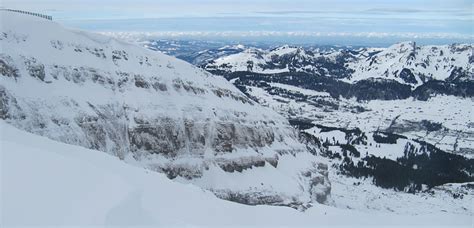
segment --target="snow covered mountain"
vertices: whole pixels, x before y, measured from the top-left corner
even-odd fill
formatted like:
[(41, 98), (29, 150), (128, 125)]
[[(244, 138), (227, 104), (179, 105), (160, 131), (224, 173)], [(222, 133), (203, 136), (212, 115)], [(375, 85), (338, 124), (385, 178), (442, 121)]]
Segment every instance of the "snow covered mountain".
[[(2, 183), (0, 190), (0, 226), (5, 227), (63, 227), (67, 226), (94, 227), (265, 227), (299, 227), (334, 226), (345, 227), (390, 226), (417, 227), (421, 226), (468, 227), (471, 223), (471, 216), (467, 214), (454, 214), (443, 212), (445, 206), (440, 206), (435, 213), (423, 211), (415, 215), (401, 215), (379, 212), (365, 213), (360, 211), (341, 209), (319, 204), (303, 212), (284, 207), (259, 206), (255, 207), (220, 200), (211, 193), (195, 186), (182, 184), (171, 181), (161, 174), (125, 164), (117, 158), (107, 154), (77, 146), (65, 144), (19, 130), (0, 120), (0, 136)], [(436, 191), (436, 195), (441, 198), (450, 198), (449, 193), (442, 191)], [(462, 190), (463, 186), (445, 187), (453, 191)]]
[[(251, 48), (244, 50), (239, 53), (234, 54), (215, 59), (205, 66), (205, 69), (210, 70), (222, 71), (226, 72), (247, 71), (261, 73), (275, 73), (290, 72), (311, 70), (314, 69), (307, 61), (315, 57), (312, 52), (307, 52), (302, 48), (286, 45), (271, 50), (267, 50), (256, 48)], [(311, 67), (313, 69), (308, 69), (307, 67)]]
[[(458, 205), (447, 210), (453, 212), (470, 211), (465, 197), (471, 193), (452, 192), (452, 201), (443, 199), (441, 204), (430, 193), (450, 182), (474, 182), (474, 152), (472, 112), (472, 98), (474, 94), (472, 66), (472, 45), (426, 46), (417, 47), (414, 43), (406, 42), (387, 48), (375, 48), (324, 50), (285, 46), (269, 50), (250, 48), (236, 54), (216, 58), (202, 67), (215, 74), (222, 75), (255, 101), (280, 113), (301, 130), (300, 135), (311, 145), (310, 149), (321, 157), (321, 161), (329, 167), (329, 177), (332, 183), (332, 198), (336, 207), (364, 210), (392, 211), (398, 213), (417, 213), (407, 208), (416, 208), (420, 205)], [(406, 191), (414, 194), (403, 195)], [(378, 198), (381, 193), (384, 197)]]
[[(375, 49), (320, 52), (287, 46), (268, 51), (256, 48), (226, 47), (209, 55), (204, 51), (201, 56), (222, 59), (235, 51), (241, 57), (230, 65), (205, 68), (223, 78), (166, 55), (104, 36), (63, 28), (56, 23), (31, 16), (0, 11), (0, 113), (2, 173), (6, 177), (2, 191), (2, 218), (10, 225), (140, 225), (185, 226), (189, 224), (206, 226), (245, 225), (269, 226), (364, 225), (384, 223), (388, 225), (468, 225), (472, 216), (474, 158), (472, 110), (465, 108), (472, 106), (469, 87), (472, 77), (470, 53), (467, 68), (462, 65), (464, 53), (448, 63), (441, 58), (448, 76), (434, 74), (426, 77), (415, 63), (405, 47), (384, 50), (406, 56), (398, 60)], [(410, 83), (394, 73), (401, 63), (414, 74), (416, 80), (431, 79), (422, 84)], [(355, 71), (378, 72), (385, 64), (390, 62), (389, 79), (364, 73), (370, 78), (358, 80)], [(281, 205), (299, 209), (261, 206), (251, 207), (217, 200), (214, 196), (245, 204)], [(379, 57), (364, 68), (353, 64), (372, 55)], [(436, 95), (440, 83), (448, 96)], [(423, 59), (426, 52), (422, 47), (416, 59)], [(468, 88), (456, 95), (457, 88)], [(209, 191), (203, 191), (189, 184), (194, 184)], [(63, 209), (72, 204), (72, 211)], [(172, 182), (160, 174), (181, 183)], [(119, 159), (135, 166), (120, 163)]]
[(208, 62), (203, 68), (215, 74), (222, 75), (229, 79), (235, 78), (243, 75), (273, 75), (272, 81), (284, 83), (324, 92), (329, 92), (331, 96), (349, 98), (354, 97), (359, 100), (369, 100), (380, 99), (385, 100), (404, 99), (410, 97), (426, 101), (429, 97), (439, 94), (474, 97), (474, 69), (471, 65), (474, 61), (473, 46), (469, 44), (458, 44), (439, 46), (418, 46), (413, 42), (403, 42), (387, 48), (366, 48), (323, 51), (311, 50), (299, 47), (283, 46), (270, 50), (254, 49), (248, 49), (236, 54), (222, 57)]
[[(223, 42), (195, 41), (186, 41), (164, 40), (144, 40), (136, 42), (149, 49), (159, 51), (164, 53), (186, 61), (194, 65), (202, 65), (214, 59), (229, 55), (238, 53), (246, 49), (245, 45), (238, 44), (234, 45), (230, 45)], [(122, 37), (114, 34), (107, 34), (107, 35), (116, 37), (122, 40)]]
[(331, 77), (352, 83), (371, 78), (380, 78), (394, 80), (400, 83), (418, 86), (430, 80), (446, 80), (454, 74), (461, 72), (467, 76), (464, 80), (474, 80), (473, 76), (474, 72), (472, 65), (474, 58), (473, 46), (466, 44), (457, 44), (441, 46), (417, 46), (415, 42), (403, 42), (387, 48), (364, 48), (353, 50), (341, 50), (325, 52), (314, 52), (301, 47), (294, 47), (287, 45), (270, 50), (254, 49), (247, 49), (239, 53), (218, 58), (205, 66), (206, 70), (226, 72), (246, 71), (267, 74), (276, 73), (299, 72), (312, 73), (318, 76)]
[[(425, 140), (446, 150), (460, 153), (471, 157), (474, 152), (472, 121), (468, 121), (473, 110), (460, 108), (472, 105), (474, 90), (473, 46), (469, 44), (458, 44), (438, 46), (418, 46), (413, 42), (402, 42), (387, 48), (366, 48), (319, 51), (300, 47), (284, 46), (270, 50), (248, 49), (240, 53), (218, 58), (203, 67), (210, 72), (224, 76), (239, 88), (260, 103), (271, 107), (289, 118), (299, 118), (316, 120), (320, 124), (336, 127), (349, 128), (357, 127), (369, 132), (384, 129), (391, 132), (406, 135)], [(362, 123), (362, 118), (368, 122)]]
[[(314, 136), (313, 141), (320, 145), (322, 156), (330, 158), (329, 167), (338, 167), (337, 173), (350, 176), (372, 178), (374, 183), (379, 186), (407, 191), (418, 191), (452, 181), (468, 182), (473, 181), (474, 163), (473, 124), (471, 120), (472, 110), (463, 108), (472, 106), (472, 96), (474, 96), (474, 68), (472, 68), (472, 45), (427, 46), (417, 47), (413, 41), (394, 45), (385, 49), (366, 48), (357, 50), (346, 50), (315, 54), (302, 48), (283, 46), (269, 51), (258, 49), (251, 49), (211, 61), (204, 68), (216, 74), (223, 75), (254, 100), (261, 104), (272, 108), (285, 116), (305, 134)], [(381, 167), (391, 167), (389, 171), (400, 174), (384, 176), (388, 171)], [(442, 168), (454, 175), (443, 174)], [(424, 163), (423, 171), (416, 170)], [(452, 161), (449, 165), (446, 160)]]
[(299, 142), (299, 135), (283, 116), (251, 100), (222, 77), (217, 77), (185, 62), (166, 55), (100, 35), (80, 31), (65, 29), (56, 23), (31, 16), (2, 11), (0, 15), (2, 23), (0, 35), (0, 118), (12, 125), (29, 132), (62, 142), (106, 152), (130, 163), (163, 173), (179, 182), (192, 183), (210, 190), (221, 198), (248, 204), (260, 204), (283, 205), (304, 209), (317, 202), (324, 203), (330, 202), (330, 186), (325, 165), (318, 162), (318, 158), (308, 151), (307, 146)]
[(353, 54), (356, 60), (348, 63), (348, 68), (352, 69), (354, 73), (346, 80), (352, 82), (361, 80), (372, 77), (377, 77), (395, 80), (401, 83), (409, 84), (417, 86), (431, 80), (437, 80), (441, 81), (450, 80), (458, 80), (457, 74), (462, 73), (465, 78), (459, 80), (474, 80), (474, 50), (472, 44), (457, 44), (438, 46), (417, 46), (415, 42), (403, 42), (384, 49), (362, 49)]

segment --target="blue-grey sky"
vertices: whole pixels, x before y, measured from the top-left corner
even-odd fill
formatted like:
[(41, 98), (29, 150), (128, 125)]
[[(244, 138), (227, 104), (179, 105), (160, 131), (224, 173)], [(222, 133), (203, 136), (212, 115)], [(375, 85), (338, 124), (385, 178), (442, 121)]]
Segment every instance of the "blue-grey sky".
[(315, 37), (354, 37), (358, 39), (370, 38), (375, 39), (391, 37), (395, 39), (430, 39), (446, 42), (472, 42), (474, 35), (473, 13), (474, 9), (474, 0), (242, 0), (238, 1), (226, 0), (0, 0), (0, 6), (42, 12), (52, 15), (58, 21), (68, 26), (97, 31), (133, 32), (149, 32), (159, 34), (204, 35), (213, 36), (272, 36)]

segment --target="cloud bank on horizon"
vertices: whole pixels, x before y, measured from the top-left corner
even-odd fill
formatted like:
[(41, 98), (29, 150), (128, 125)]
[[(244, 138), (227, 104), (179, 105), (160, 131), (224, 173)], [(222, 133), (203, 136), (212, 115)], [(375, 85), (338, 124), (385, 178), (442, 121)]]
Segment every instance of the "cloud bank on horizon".
[(376, 39), (418, 39), (436, 43), (451, 42), (472, 42), (474, 36), (473, 21), (474, 1), (470, 0), (315, 0), (244, 0), (237, 1), (223, 0), (111, 0), (2, 0), (0, 7), (23, 9), (48, 13), (65, 25), (90, 30), (105, 32), (126, 32), (164, 34), (174, 37), (181, 36), (211, 36), (240, 38), (277, 36), (305, 39), (325, 37), (329, 39), (337, 37), (346, 39), (350, 37), (357, 39), (369, 38)]

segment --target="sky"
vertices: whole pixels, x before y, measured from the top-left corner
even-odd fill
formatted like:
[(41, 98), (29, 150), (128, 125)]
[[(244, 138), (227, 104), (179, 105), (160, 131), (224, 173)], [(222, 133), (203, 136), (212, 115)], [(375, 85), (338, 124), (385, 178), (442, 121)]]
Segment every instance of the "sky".
[(186, 37), (210, 37), (252, 39), (277, 39), (305, 41), (314, 40), (329, 42), (390, 42), (400, 40), (418, 40), (430, 43), (472, 42), (474, 37), (474, 25), (473, 20), (474, 0), (243, 0), (237, 1), (223, 0), (82, 0), (0, 0), (0, 6), (7, 8), (23, 9), (52, 15), (54, 19), (67, 26), (102, 32), (128, 32), (152, 34), (156, 36)]

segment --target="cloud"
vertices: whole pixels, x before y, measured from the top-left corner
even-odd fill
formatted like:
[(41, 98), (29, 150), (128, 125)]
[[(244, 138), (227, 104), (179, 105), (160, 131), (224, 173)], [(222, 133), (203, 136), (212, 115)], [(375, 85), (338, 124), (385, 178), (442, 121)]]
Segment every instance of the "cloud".
[(105, 35), (106, 35), (128, 40), (145, 40), (163, 37), (177, 37), (175, 38), (184, 37), (305, 37), (309, 38), (314, 37), (346, 37), (369, 38), (389, 38), (412, 39), (458, 39), (467, 40), (474, 39), (474, 35), (457, 34), (449, 33), (397, 33), (375, 32), (300, 32), (262, 31), (235, 32), (231, 31), (214, 32), (194, 31), (181, 32), (171, 31), (162, 31), (160, 32), (98, 32)]
[(370, 33), (333, 33), (311, 32), (291, 32), (269, 31), (230, 32), (204, 32), (200, 31), (188, 32), (178, 32), (171, 31), (167, 32), (102, 32), (102, 34), (130, 42), (139, 43), (148, 42), (152, 40), (166, 39), (171, 40), (191, 40), (214, 41), (233, 43), (237, 42), (241, 43), (264, 44), (272, 45), (281, 44), (308, 45), (348, 45), (357, 46), (386, 47), (398, 42), (409, 41), (414, 41), (420, 44), (427, 45), (440, 45), (456, 43), (471, 43), (474, 37), (460, 34), (432, 33), (378, 33), (374, 32)]
[(456, 15), (461, 14), (472, 13), (472, 10), (468, 9), (469, 8), (459, 9), (433, 9), (413, 8), (371, 8), (364, 11), (366, 13), (375, 13), (379, 14), (386, 13), (402, 13), (400, 14), (407, 13), (428, 13), (445, 14), (449, 14)]
[(365, 12), (374, 13), (414, 13), (427, 12), (427, 10), (416, 9), (410, 8), (373, 8), (365, 10)]
[(80, 0), (0, 0), (0, 5), (50, 14), (59, 22), (67, 26), (97, 31), (140, 31), (149, 32), (174, 30), (186, 33), (193, 31), (205, 32), (212, 31), (220, 32), (233, 31), (237, 33), (248, 34), (252, 31), (273, 34), (267, 31), (278, 31), (286, 33), (301, 31), (306, 33), (339, 34), (349, 33), (354, 34), (406, 34), (415, 33), (430, 36), (434, 34), (451, 34), (454, 38), (460, 34), (473, 37), (472, 23), (473, 5), (472, 0), (451, 0), (447, 1), (435, 0), (243, 0), (239, 1), (231, 0)]
[(259, 14), (278, 15), (286, 15), (303, 14), (316, 14), (325, 13), (338, 12), (342, 12), (340, 11), (331, 11), (305, 10), (294, 10), (290, 11), (257, 11), (254, 13)]

